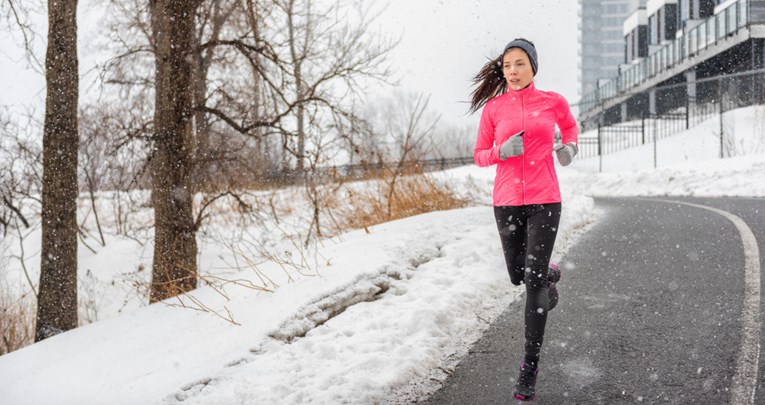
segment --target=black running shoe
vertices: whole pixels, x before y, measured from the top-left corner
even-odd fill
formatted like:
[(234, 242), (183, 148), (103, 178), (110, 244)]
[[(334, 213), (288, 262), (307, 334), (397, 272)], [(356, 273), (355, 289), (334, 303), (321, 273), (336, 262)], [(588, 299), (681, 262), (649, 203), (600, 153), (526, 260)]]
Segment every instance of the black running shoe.
[(531, 401), (535, 399), (535, 385), (538, 372), (538, 368), (533, 367), (524, 361), (521, 365), (520, 372), (517, 383), (515, 387), (514, 395), (515, 399), (523, 401)]
[(556, 287), (556, 283), (560, 280), (561, 276), (561, 272), (557, 265), (550, 263), (548, 267), (548, 283), (549, 281), (548, 298), (549, 306), (548, 311), (552, 310), (558, 304), (559, 298), (559, 293)]

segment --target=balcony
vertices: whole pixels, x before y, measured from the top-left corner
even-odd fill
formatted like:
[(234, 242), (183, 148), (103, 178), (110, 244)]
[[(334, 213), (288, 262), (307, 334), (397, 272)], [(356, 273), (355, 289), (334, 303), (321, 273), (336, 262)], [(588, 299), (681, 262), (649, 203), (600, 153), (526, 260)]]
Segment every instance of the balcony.
[(584, 96), (579, 103), (580, 117), (586, 119), (629, 98), (633, 94), (647, 89), (693, 66), (698, 61), (694, 59), (705, 56), (707, 50), (713, 47), (726, 38), (740, 36), (740, 42), (731, 41), (733, 44), (742, 42), (754, 34), (758, 37), (765, 36), (765, 1), (737, 0), (724, 4), (725, 8), (718, 9), (715, 15), (688, 29), (686, 33), (655, 48), (644, 58), (638, 59), (623, 68), (619, 75), (609, 80), (596, 90)]

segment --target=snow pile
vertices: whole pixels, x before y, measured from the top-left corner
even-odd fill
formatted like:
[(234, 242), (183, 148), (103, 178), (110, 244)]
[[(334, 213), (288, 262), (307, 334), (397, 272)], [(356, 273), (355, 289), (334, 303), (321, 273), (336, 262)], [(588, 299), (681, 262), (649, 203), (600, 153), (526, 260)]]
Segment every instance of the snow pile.
[[(370, 235), (356, 234), (335, 248), (340, 248), (343, 256), (335, 256), (333, 269), (322, 270), (323, 277), (331, 281), (334, 289), (318, 294), (288, 315), (278, 328), (269, 332), (270, 339), (263, 339), (253, 352), (236, 366), (219, 372), (212, 381), (189, 397), (183, 391), (175, 396), (187, 403), (342, 403), (351, 400), (366, 403), (378, 402), (390, 396), (392, 391), (404, 387), (412, 380), (421, 379), (441, 364), (448, 356), (457, 357), (466, 351), (465, 341), (475, 340), (486, 325), (478, 320), (483, 316), (492, 318), (514, 297), (520, 293), (518, 288), (508, 288), (500, 256), (496, 255), (499, 243), (492, 241), (495, 231), (491, 209), (481, 207), (454, 212), (433, 213), (376, 227)], [(370, 261), (363, 258), (378, 249), (389, 254), (383, 261)], [(350, 250), (365, 255), (348, 259)]]
[[(508, 283), (491, 207), (485, 206), (431, 213), (373, 227), (370, 235), (358, 230), (326, 243), (320, 254), (327, 261), (316, 269), (319, 276), (302, 278), (271, 293), (258, 293), (240, 286), (227, 289), (228, 301), (207, 287), (191, 294), (212, 308), (229, 310), (239, 326), (207, 313), (156, 305), (65, 333), (0, 358), (0, 380), (9, 382), (0, 403), (152, 403), (182, 401), (186, 403), (328, 403), (354, 401), (377, 402), (390, 397), (393, 392), (432, 391), (436, 386), (414, 387), (412, 381), (423, 384), (427, 377), (446, 378), (438, 367), (455, 365), (486, 327), (522, 290)], [(592, 221), (590, 209), (571, 209), (565, 220), (580, 227)], [(560, 237), (563, 246), (573, 231)]]
[(700, 161), (685, 161), (673, 166), (655, 170), (643, 169), (632, 172), (605, 173), (595, 176), (573, 170), (564, 170), (560, 172), (561, 182), (565, 184), (571, 193), (595, 196), (760, 196), (765, 196), (765, 181), (759, 180), (765, 171), (765, 154), (759, 154), (718, 160)]

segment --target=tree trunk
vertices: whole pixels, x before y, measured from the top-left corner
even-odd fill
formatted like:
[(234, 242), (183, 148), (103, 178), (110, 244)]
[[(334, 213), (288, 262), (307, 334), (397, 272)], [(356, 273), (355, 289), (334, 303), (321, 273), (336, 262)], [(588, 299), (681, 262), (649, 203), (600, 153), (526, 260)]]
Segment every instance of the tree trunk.
[(41, 267), (35, 342), (77, 327), (77, 229), (76, 214), (78, 190), (77, 177), (78, 131), (77, 113), (79, 93), (76, 14), (77, 0), (58, 0), (49, 2), (48, 7), (49, 26), (46, 59), (46, 108), (43, 139), (42, 228)]
[(193, 36), (196, 9), (201, 1), (150, 0), (152, 29), (156, 42), (156, 76), (155, 81), (154, 152), (152, 158), (152, 200), (155, 216), (155, 234), (151, 294), (151, 302), (156, 302), (195, 289), (197, 282), (197, 246), (195, 237), (196, 229), (193, 216), (193, 184), (192, 180), (194, 139), (192, 129), (193, 107), (193, 66), (199, 55), (194, 55)]
[[(305, 58), (303, 51), (299, 54), (297, 48), (296, 25), (294, 20), (295, 6), (294, 1), (288, 2), (288, 27), (291, 61), (295, 83), (295, 95), (298, 102), (296, 115), (297, 125), (297, 171), (300, 176), (303, 176), (304, 166), (305, 144), (305, 108), (302, 102), (304, 95), (302, 69), (302, 64)], [(310, 33), (305, 33), (306, 37), (301, 39), (306, 40)], [(310, 9), (310, 1), (308, 1), (306, 6)], [(310, 18), (308, 12), (304, 18)]]
[[(271, 175), (272, 158), (270, 142), (264, 140), (261, 128), (256, 128), (253, 132), (256, 144), (256, 156), (258, 157), (256, 169), (256, 176), (261, 179)], [(261, 28), (261, 20), (264, 18), (260, 15), (259, 8), (255, 4), (253, 0), (246, 0), (246, 17), (255, 43), (260, 40), (262, 35)], [(261, 120), (261, 79), (261, 73), (256, 69), (252, 69), (252, 106), (253, 110), (252, 121), (256, 122)], [(256, 65), (261, 66), (260, 55), (253, 55)]]

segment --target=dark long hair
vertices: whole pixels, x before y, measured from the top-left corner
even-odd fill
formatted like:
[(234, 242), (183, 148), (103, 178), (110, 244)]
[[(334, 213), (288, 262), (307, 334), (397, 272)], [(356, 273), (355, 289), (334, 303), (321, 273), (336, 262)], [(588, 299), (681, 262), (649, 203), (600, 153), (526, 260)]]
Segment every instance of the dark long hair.
[(471, 93), (471, 105), (468, 113), (473, 113), (477, 111), (491, 99), (506, 92), (507, 90), (507, 83), (502, 71), (502, 60), (504, 53), (495, 59), (490, 59), (473, 78), (473, 85), (478, 87)]
[[(496, 58), (492, 59), (483, 66), (479, 72), (473, 79), (473, 85), (478, 87), (471, 93), (471, 106), (468, 113), (473, 113), (477, 111), (487, 103), (491, 99), (507, 92), (507, 83), (503, 73), (502, 66), (504, 54), (511, 48), (506, 48), (503, 53)], [(533, 41), (523, 38), (517, 38), (513, 41), (523, 41), (534, 47)], [(507, 45), (511, 46), (512, 42)]]

